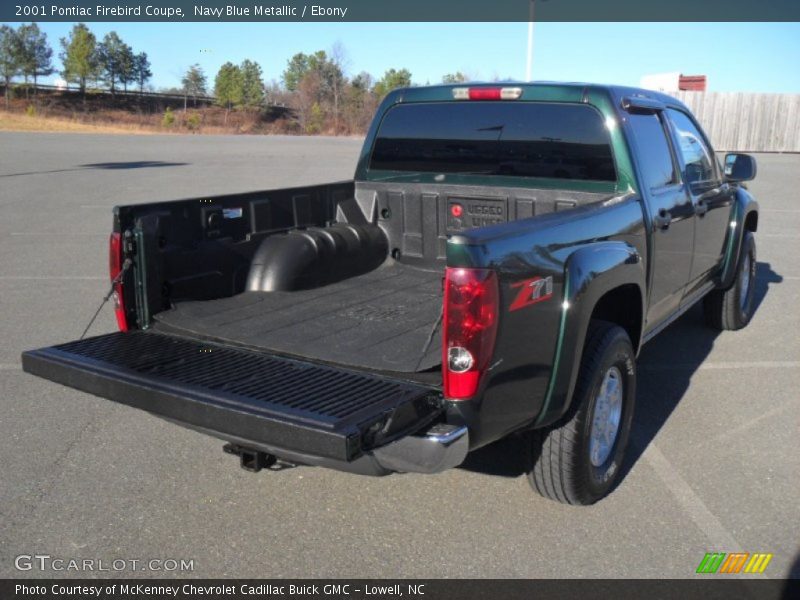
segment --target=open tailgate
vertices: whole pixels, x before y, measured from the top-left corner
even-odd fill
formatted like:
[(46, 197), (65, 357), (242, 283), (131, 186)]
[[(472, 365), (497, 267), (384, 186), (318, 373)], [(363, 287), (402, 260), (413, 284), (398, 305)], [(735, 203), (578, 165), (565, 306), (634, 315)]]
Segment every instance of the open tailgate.
[(23, 369), (29, 373), (218, 435), (340, 461), (352, 461), (364, 452), (429, 424), (441, 411), (440, 393), (434, 388), (364, 372), (305, 362), (288, 358), (148, 331), (114, 333), (26, 352), (22, 354)]

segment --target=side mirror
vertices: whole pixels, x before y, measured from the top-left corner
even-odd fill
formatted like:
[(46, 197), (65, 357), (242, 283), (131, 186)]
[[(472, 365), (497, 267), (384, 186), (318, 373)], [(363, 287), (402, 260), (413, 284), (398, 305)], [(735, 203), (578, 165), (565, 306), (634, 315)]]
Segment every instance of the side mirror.
[(725, 155), (724, 170), (724, 174), (727, 181), (736, 182), (741, 182), (753, 180), (756, 176), (757, 172), (757, 167), (755, 158), (751, 155), (739, 153), (730, 153)]

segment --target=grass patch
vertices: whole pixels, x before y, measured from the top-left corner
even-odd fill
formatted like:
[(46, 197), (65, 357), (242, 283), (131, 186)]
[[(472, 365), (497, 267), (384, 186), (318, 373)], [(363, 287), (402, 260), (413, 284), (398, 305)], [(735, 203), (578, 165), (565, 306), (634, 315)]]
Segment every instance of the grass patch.
[(114, 125), (85, 123), (73, 120), (55, 117), (45, 117), (34, 115), (16, 113), (5, 111), (0, 111), (0, 131), (44, 132), (89, 133), (124, 134), (143, 134), (164, 133), (158, 129), (146, 127), (140, 124), (122, 124)]

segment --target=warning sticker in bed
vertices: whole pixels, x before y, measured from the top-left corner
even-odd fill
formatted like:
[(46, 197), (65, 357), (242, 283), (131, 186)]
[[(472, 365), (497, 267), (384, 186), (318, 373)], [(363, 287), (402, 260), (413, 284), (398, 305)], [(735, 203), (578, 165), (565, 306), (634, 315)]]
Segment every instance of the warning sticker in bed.
[(448, 198), (447, 231), (457, 231), (503, 223), (507, 221), (506, 200), (456, 198)]

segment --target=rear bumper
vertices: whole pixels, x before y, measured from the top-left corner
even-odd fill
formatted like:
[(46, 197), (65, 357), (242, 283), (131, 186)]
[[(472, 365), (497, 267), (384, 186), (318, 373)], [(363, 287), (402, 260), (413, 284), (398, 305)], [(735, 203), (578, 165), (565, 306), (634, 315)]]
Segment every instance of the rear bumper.
[(422, 433), (405, 437), (372, 451), (373, 456), (378, 464), (391, 471), (427, 473), (437, 473), (460, 465), (464, 460), (469, 450), (469, 434), (466, 426), (451, 426), (438, 424)]
[(460, 465), (465, 459), (469, 450), (469, 435), (467, 426), (444, 426), (440, 424), (413, 435), (406, 436), (379, 448), (373, 449), (350, 461), (340, 460), (279, 447), (274, 445), (221, 433), (207, 428), (167, 419), (174, 424), (180, 425), (250, 450), (262, 452), (291, 463), (316, 466), (367, 476), (382, 476), (398, 472), (435, 474)]

